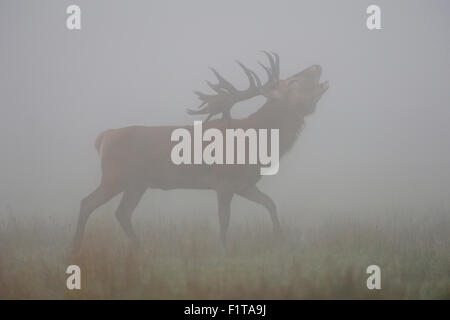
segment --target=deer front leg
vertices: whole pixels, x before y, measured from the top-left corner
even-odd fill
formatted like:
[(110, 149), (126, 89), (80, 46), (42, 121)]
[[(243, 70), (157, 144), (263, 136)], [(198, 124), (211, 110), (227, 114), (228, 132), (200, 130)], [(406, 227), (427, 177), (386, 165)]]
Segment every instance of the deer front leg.
[(274, 201), (267, 195), (261, 191), (255, 186), (250, 187), (250, 188), (237, 192), (238, 195), (248, 200), (259, 204), (263, 206), (269, 212), (272, 222), (275, 235), (281, 236), (281, 230), (280, 223), (278, 218), (276, 206)]
[(231, 203), (234, 193), (230, 191), (218, 190), (217, 189), (218, 209), (220, 229), (222, 243), (225, 247), (226, 241), (226, 233), (229, 225), (230, 215), (230, 211)]

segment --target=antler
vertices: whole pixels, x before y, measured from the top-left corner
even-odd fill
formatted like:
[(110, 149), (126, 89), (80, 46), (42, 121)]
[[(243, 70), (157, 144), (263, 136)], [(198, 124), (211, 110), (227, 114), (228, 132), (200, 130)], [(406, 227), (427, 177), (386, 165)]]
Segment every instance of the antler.
[(206, 81), (209, 87), (214, 90), (217, 94), (205, 94), (194, 90), (194, 92), (202, 102), (198, 108), (204, 107), (199, 110), (186, 109), (188, 114), (209, 114), (205, 122), (206, 122), (213, 116), (222, 112), (224, 118), (231, 118), (230, 111), (231, 109), (237, 102), (244, 101), (257, 96), (261, 94), (263, 90), (275, 84), (279, 79), (279, 75), (280, 71), (279, 66), (279, 56), (275, 53), (270, 54), (266, 51), (262, 51), (268, 58), (270, 67), (268, 67), (259, 62), (259, 63), (266, 71), (268, 78), (267, 82), (263, 85), (256, 73), (237, 60), (236, 61), (243, 70), (249, 81), (249, 87), (245, 90), (238, 90), (227, 80), (217, 72), (214, 68), (210, 68), (215, 75), (219, 83), (216, 84)]

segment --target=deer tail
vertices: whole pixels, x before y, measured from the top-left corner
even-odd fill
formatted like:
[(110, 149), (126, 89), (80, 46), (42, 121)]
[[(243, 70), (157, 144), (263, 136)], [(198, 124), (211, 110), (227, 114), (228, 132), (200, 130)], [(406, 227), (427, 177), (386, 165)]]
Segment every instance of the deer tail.
[(102, 144), (104, 136), (107, 131), (104, 131), (98, 135), (95, 141), (95, 147), (100, 156), (102, 155)]

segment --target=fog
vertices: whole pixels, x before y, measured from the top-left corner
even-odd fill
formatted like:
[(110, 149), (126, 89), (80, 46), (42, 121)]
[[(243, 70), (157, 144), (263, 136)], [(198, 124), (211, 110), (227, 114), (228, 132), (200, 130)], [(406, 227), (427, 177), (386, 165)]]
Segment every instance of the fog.
[[(318, 104), (316, 112), (307, 118), (306, 125), (292, 151), (283, 158), (277, 175), (263, 178), (259, 185), (278, 203), (281, 220), (287, 212), (356, 211), (369, 215), (392, 208), (431, 210), (449, 208), (450, 184), (450, 65), (448, 36), (450, 5), (449, 1), (195, 1), (2, 1), (0, 5), (0, 146), (1, 154), (0, 179), (0, 205), (19, 214), (53, 215), (76, 219), (80, 200), (95, 188), (100, 178), (100, 166), (94, 143), (96, 136), (105, 129), (136, 125), (188, 124), (199, 118), (187, 115), (183, 108), (197, 106), (198, 101), (192, 90), (208, 91), (204, 80), (215, 80), (208, 67), (213, 66), (241, 89), (247, 84), (247, 79), (233, 59), (239, 59), (263, 77), (265, 72), (256, 62), (266, 60), (260, 50), (273, 50), (281, 56), (281, 77), (285, 78), (313, 64), (320, 64), (323, 68), (322, 79), (330, 81), (330, 88)], [(208, 210), (216, 217), (215, 195), (209, 191), (149, 191), (140, 205), (141, 212), (155, 209), (183, 214)], [(75, 3), (81, 7), (82, 30), (69, 31), (66, 27), (66, 6)], [(369, 31), (366, 26), (366, 8), (373, 2), (381, 7), (382, 30)], [(234, 117), (243, 117), (253, 112), (265, 102), (262, 97), (235, 106), (232, 111)], [(245, 210), (254, 205), (238, 200), (234, 210)]]

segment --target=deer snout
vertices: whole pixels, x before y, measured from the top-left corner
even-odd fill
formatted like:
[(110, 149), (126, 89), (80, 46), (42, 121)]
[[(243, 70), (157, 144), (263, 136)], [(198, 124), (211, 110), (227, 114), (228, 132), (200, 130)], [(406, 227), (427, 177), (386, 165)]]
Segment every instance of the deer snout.
[(318, 83), (320, 79), (322, 71), (322, 67), (319, 65), (314, 65), (312, 66), (306, 70), (306, 76), (307, 76), (312, 78), (314, 82)]
[(323, 68), (319, 65), (314, 65), (309, 68), (310, 70), (311, 68), (311, 72), (316, 73), (321, 73), (322, 69)]
[(322, 71), (322, 67), (319, 65), (313, 65), (296, 74), (290, 77), (289, 79), (302, 78), (300, 77), (312, 79), (317, 83), (319, 81)]

